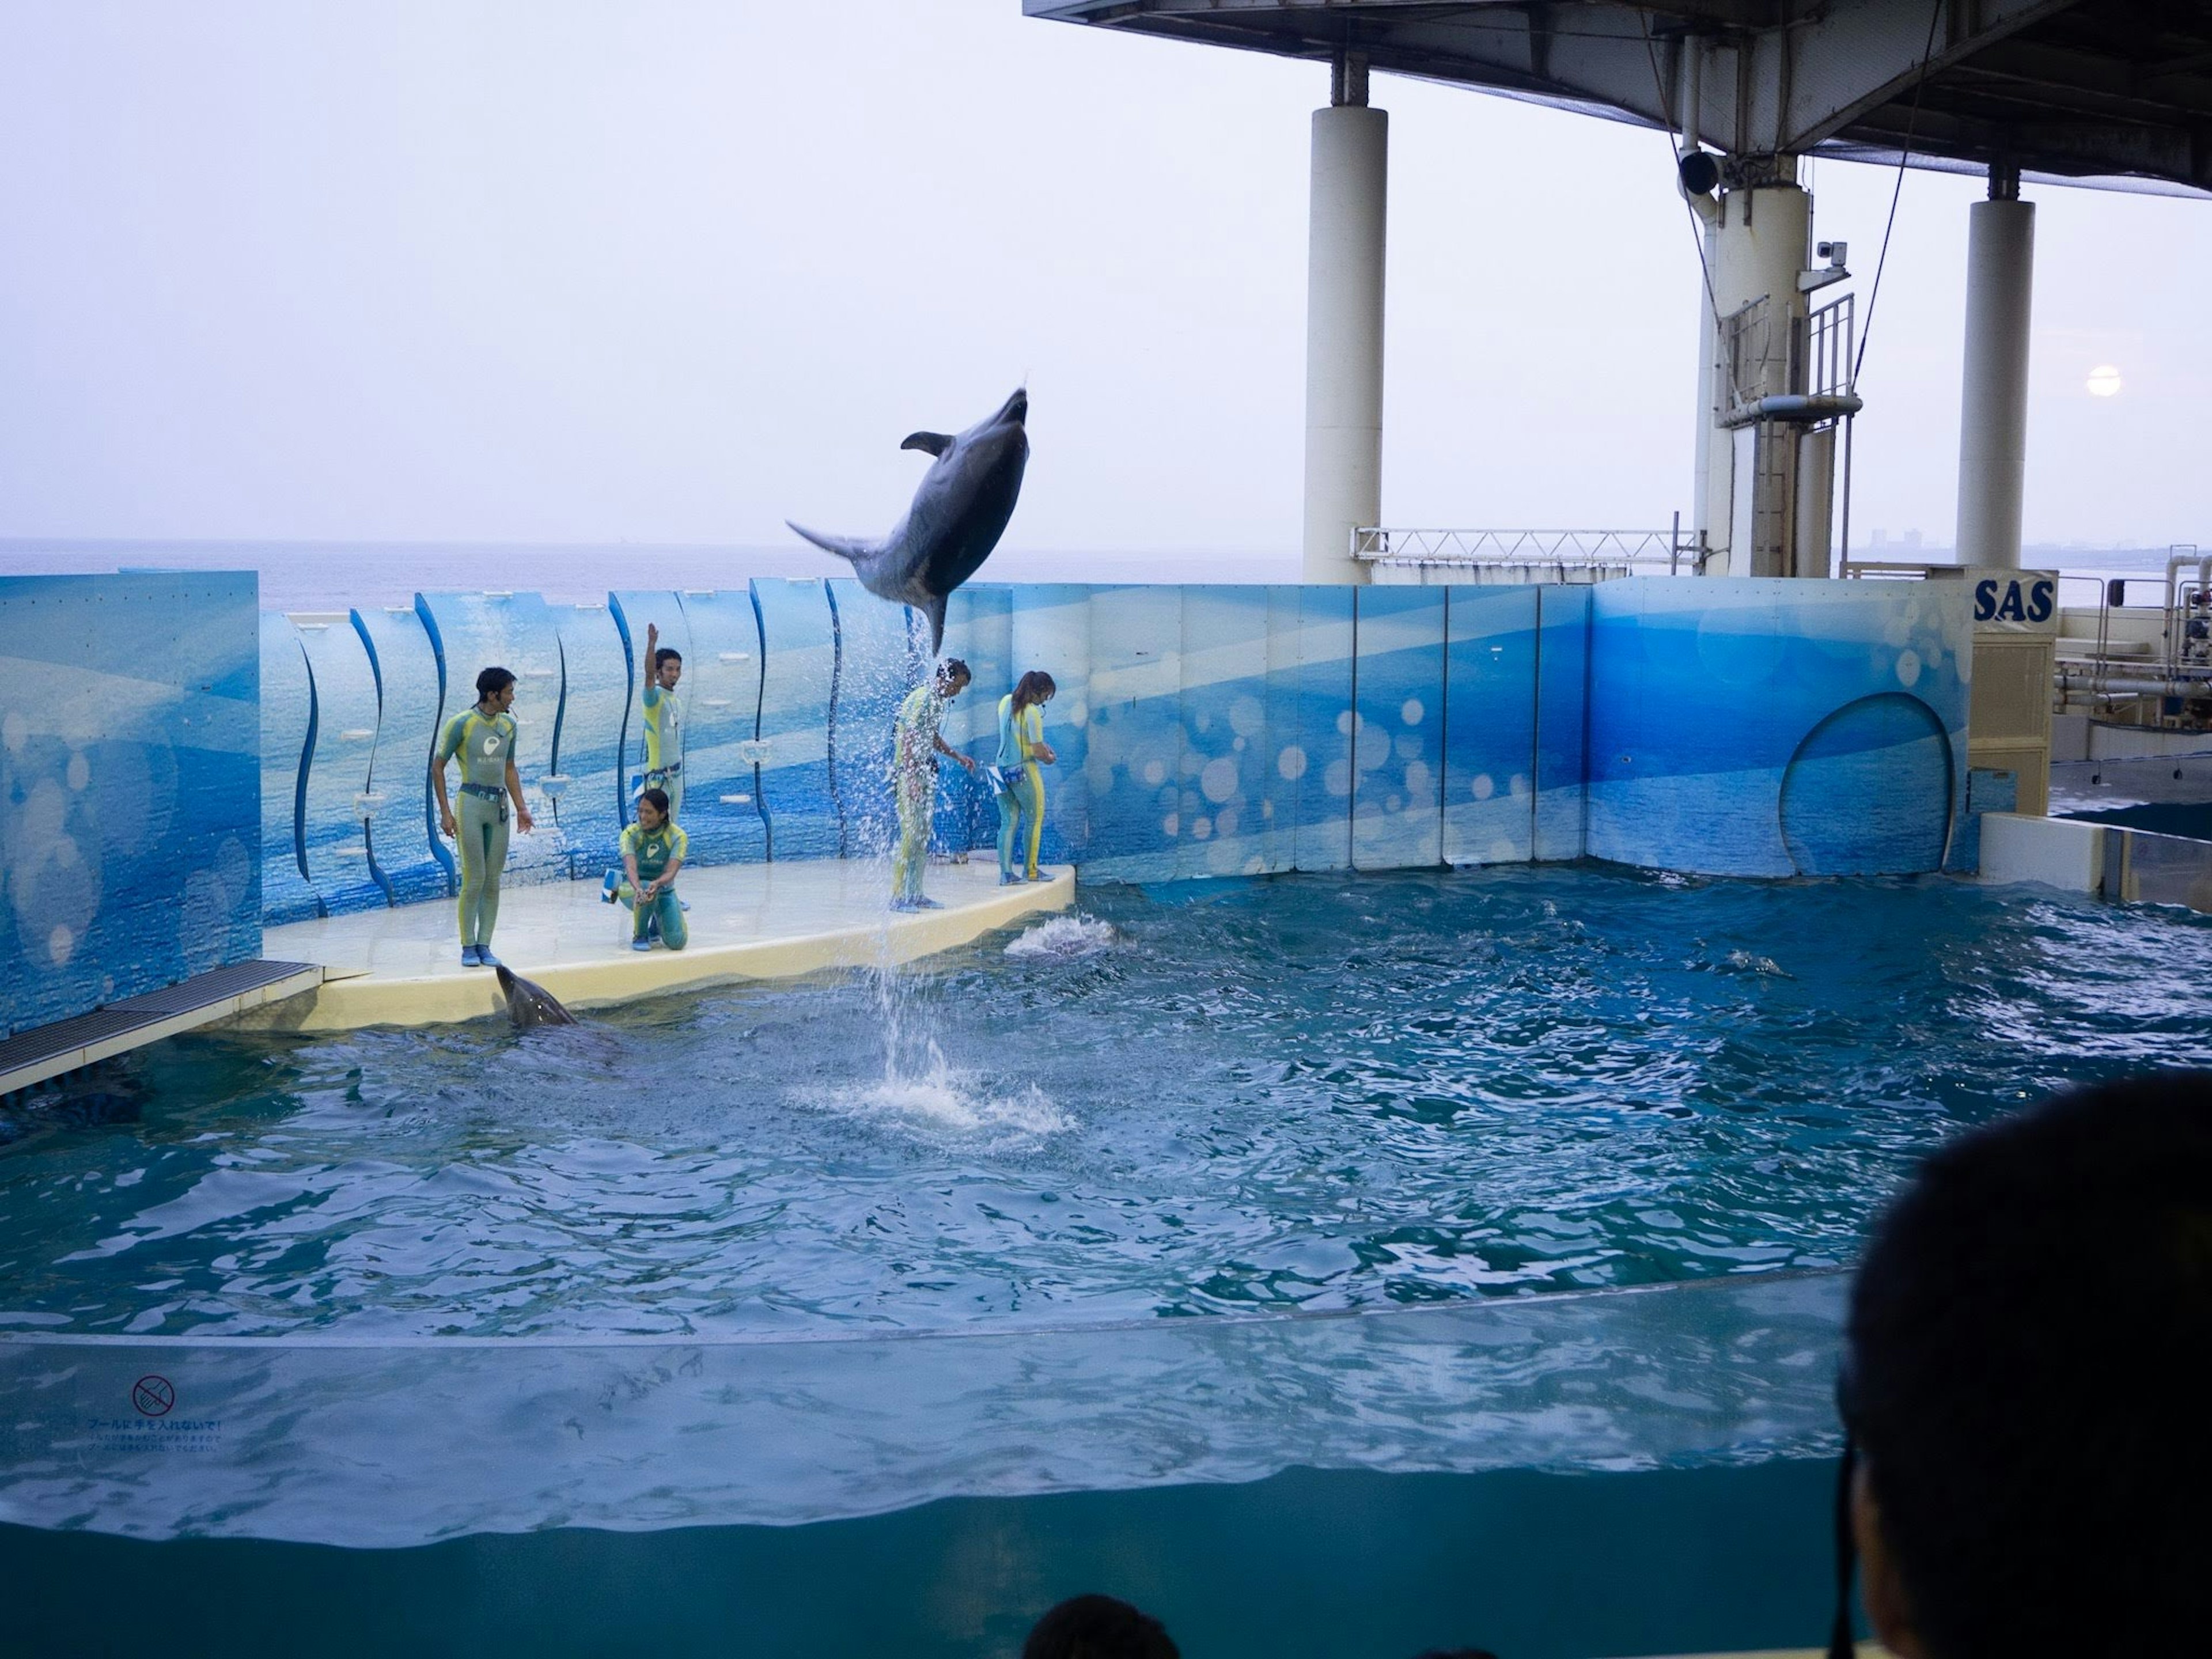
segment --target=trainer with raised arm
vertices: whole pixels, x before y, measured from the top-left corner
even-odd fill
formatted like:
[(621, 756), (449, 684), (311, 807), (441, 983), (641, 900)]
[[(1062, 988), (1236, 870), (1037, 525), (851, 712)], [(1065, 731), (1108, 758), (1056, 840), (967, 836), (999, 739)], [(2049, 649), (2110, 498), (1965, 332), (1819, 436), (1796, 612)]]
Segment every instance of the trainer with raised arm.
[[(466, 966), (497, 967), (489, 945), (498, 916), (501, 877), (507, 850), (510, 801), (515, 823), (526, 835), (534, 829), (514, 757), (517, 729), (511, 710), (515, 698), (515, 674), (502, 666), (483, 669), (477, 678), (477, 703), (447, 721), (434, 754), (431, 769), (443, 834), (456, 842), (461, 871), (458, 910), (462, 963)], [(457, 757), (463, 771), (458, 813), (448, 798), (446, 770)]]
[(682, 711), (675, 691), (683, 674), (683, 658), (675, 648), (659, 647), (657, 623), (647, 623), (642, 703), (645, 758), (643, 787), (661, 790), (669, 797), (668, 816), (672, 819), (679, 815), (684, 795)]

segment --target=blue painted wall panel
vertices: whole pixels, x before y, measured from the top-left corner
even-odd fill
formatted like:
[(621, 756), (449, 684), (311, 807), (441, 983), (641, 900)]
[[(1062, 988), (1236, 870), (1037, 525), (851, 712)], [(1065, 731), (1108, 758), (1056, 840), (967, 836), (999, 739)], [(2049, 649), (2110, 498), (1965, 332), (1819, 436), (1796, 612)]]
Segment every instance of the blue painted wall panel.
[[(757, 861), (768, 857), (769, 836), (761, 805), (761, 783), (754, 743), (759, 732), (763, 657), (758, 615), (748, 588), (684, 592), (681, 597), (681, 631), (689, 647), (677, 640), (670, 620), (659, 620), (663, 643), (685, 651), (685, 673), (680, 689), (684, 697), (685, 791), (681, 818), (695, 861), (703, 864)], [(659, 605), (631, 603), (625, 594), (622, 608), (630, 632), (634, 672), (641, 688), (645, 625), (666, 614)], [(633, 701), (630, 729), (640, 732), (641, 711)], [(642, 768), (642, 738), (635, 737), (631, 751)]]
[(1441, 747), (1437, 736), (1443, 721), (1448, 589), (1440, 586), (1385, 586), (1358, 588), (1352, 850), (1354, 866), (1364, 869), (1417, 867), (1442, 862)]
[(1355, 588), (1310, 586), (1300, 589), (1291, 728), (1278, 764), (1291, 787), (1289, 800), (1294, 828), (1293, 867), (1304, 872), (1343, 869), (1351, 864), (1350, 827), (1352, 781), (1352, 705), (1355, 649)]
[(562, 687), (557, 723), (542, 786), (569, 855), (571, 876), (589, 879), (615, 861), (617, 838), (631, 812), (620, 750), (623, 725), (635, 698), (630, 678), (630, 659), (607, 603), (548, 605), (559, 648)]
[[(566, 878), (571, 874), (571, 843), (556, 820), (542, 782), (550, 768), (552, 735), (560, 714), (561, 658), (558, 635), (550, 612), (540, 596), (532, 592), (477, 592), (417, 594), (417, 610), (440, 652), (442, 672), (442, 719), (448, 719), (476, 704), (476, 678), (485, 667), (503, 666), (517, 676), (512, 716), (518, 727), (514, 761), (535, 828), (528, 834), (512, 825), (503, 884)], [(447, 763), (448, 797), (458, 791), (460, 775), (458, 763)]]
[(1535, 651), (1538, 594), (1536, 587), (1468, 585), (1449, 587), (1448, 643), (1443, 732), (1443, 858), (1454, 865), (1528, 861), (1534, 856), (1534, 799), (1529, 788), (1535, 738)]
[(366, 838), (372, 872), (396, 905), (453, 896), (452, 849), (434, 830), (434, 799), (428, 787), (428, 761), (438, 730), (441, 687), (439, 664), (422, 619), (413, 606), (358, 609), (351, 614), (356, 632), (363, 641), (378, 689), (379, 713), (368, 791)]
[(1059, 757), (1057, 764), (1044, 769), (1047, 805), (1040, 859), (1043, 864), (1063, 865), (1091, 857), (1093, 797), (1109, 790), (1115, 767), (1110, 751), (1095, 754), (1092, 745), (1093, 690), (1091, 686), (1092, 623), (1090, 596), (1103, 590), (1077, 585), (1021, 585), (1012, 589), (1010, 674), (1015, 678), (1034, 667), (1053, 674), (1060, 690), (1046, 714), (1046, 738)]
[(1257, 872), (1274, 868), (1275, 833), (1266, 807), (1274, 772), (1267, 718), (1267, 683), (1273, 589), (1251, 586), (1192, 586), (1182, 589), (1182, 760), (1185, 793), (1194, 794), (1189, 834), (1181, 842), (1176, 870), (1182, 878)]
[(1306, 769), (1305, 753), (1299, 737), (1299, 666), (1304, 647), (1300, 623), (1304, 603), (1304, 588), (1286, 584), (1266, 587), (1267, 651), (1262, 755), (1255, 781), (1261, 791), (1258, 806), (1261, 825), (1261, 869), (1272, 873), (1296, 869), (1297, 809)]
[(767, 746), (759, 770), (760, 800), (769, 829), (769, 856), (778, 860), (836, 856), (841, 830), (830, 768), (830, 713), (836, 681), (837, 650), (833, 616), (823, 580), (763, 578), (755, 580), (750, 587), (759, 617), (764, 667), (761, 684), (759, 736)]
[(1537, 704), (1534, 764), (1534, 858), (1545, 861), (1575, 860), (1590, 850), (1586, 838), (1586, 793), (1590, 738), (1592, 636), (1591, 586), (1547, 586), (1538, 588)]
[(259, 635), (252, 573), (0, 578), (0, 1036), (23, 1031), (258, 955), (261, 943)]
[[(979, 762), (975, 776), (950, 765), (941, 774), (933, 845), (958, 854), (980, 849), (995, 850), (998, 817), (994, 794), (981, 773), (997, 753), (997, 704), (1010, 691), (1018, 675), (1012, 665), (1011, 591), (1005, 586), (970, 584), (950, 595), (941, 658), (957, 657), (969, 664), (974, 684), (949, 708), (942, 733), (947, 743)], [(915, 674), (918, 679), (927, 642), (926, 618), (915, 617)]]
[(308, 880), (326, 914), (385, 907), (388, 899), (369, 867), (362, 813), (376, 744), (379, 708), (374, 667), (349, 613), (300, 613), (289, 617), (307, 659), (314, 692), (316, 742), (307, 778), (303, 825)]
[(1593, 635), (1590, 853), (1650, 866), (1738, 874), (1848, 873), (1932, 867), (1917, 862), (1949, 828), (1962, 805), (1971, 599), (1963, 584), (1804, 583), (1775, 580), (1686, 583), (1636, 578), (1598, 590)]
[(313, 682), (301, 639), (282, 613), (265, 612), (259, 615), (261, 875), (264, 922), (271, 926), (311, 919), (323, 914), (322, 905), (307, 876), (302, 809), (311, 746), (319, 735)]
[[(889, 776), (896, 714), (906, 694), (921, 680), (926, 637), (917, 649), (908, 607), (882, 601), (850, 579), (835, 579), (825, 584), (837, 629), (837, 680), (829, 748), (842, 852), (846, 857), (887, 858), (896, 836), (896, 812)], [(946, 654), (957, 654), (949, 617)], [(952, 722), (948, 720), (945, 736), (953, 741)]]
[[(1108, 860), (1104, 868), (1115, 878), (1140, 881), (1172, 879), (1176, 873), (1180, 848), (1191, 839), (1200, 798), (1188, 771), (1182, 738), (1182, 589), (1170, 586), (1112, 586), (1091, 589), (1086, 743), (1090, 860)], [(1051, 741), (1057, 701), (1047, 712), (1047, 739)], [(1064, 768), (1044, 769), (1048, 790)]]

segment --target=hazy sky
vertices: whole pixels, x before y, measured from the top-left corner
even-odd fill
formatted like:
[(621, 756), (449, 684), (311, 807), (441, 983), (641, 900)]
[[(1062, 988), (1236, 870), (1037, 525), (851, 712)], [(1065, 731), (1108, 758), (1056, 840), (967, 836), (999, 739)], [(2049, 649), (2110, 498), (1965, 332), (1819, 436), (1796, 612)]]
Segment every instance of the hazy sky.
[[(786, 515), (836, 530), (880, 532), (901, 510), (926, 459), (895, 448), (909, 429), (968, 424), (1028, 377), (1034, 456), (1010, 547), (1293, 550), (1299, 527), (1309, 112), (1327, 97), (1324, 68), (1024, 20), (1016, 0), (0, 0), (0, 537), (781, 543)], [(1384, 520), (1401, 526), (1660, 526), (1689, 505), (1698, 267), (1662, 135), (1380, 76), (1373, 99), (1392, 114)], [(2212, 543), (2202, 413), (2212, 398), (2212, 204), (2032, 186), (2039, 210), (2027, 538)], [(1863, 375), (1854, 531), (1920, 529), (1948, 543), (1953, 521), (1966, 210), (1978, 180), (1909, 173)], [(1816, 170), (1817, 234), (1849, 240), (1864, 314), (1893, 173), (1832, 161)], [(2121, 370), (2121, 394), (2094, 398), (2083, 383), (2100, 363)]]

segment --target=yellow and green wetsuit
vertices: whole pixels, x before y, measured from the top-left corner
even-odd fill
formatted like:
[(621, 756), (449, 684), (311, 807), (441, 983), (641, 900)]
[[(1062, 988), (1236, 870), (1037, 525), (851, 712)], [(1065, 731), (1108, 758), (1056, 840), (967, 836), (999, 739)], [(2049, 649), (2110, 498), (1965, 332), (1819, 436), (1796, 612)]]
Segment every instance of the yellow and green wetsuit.
[(672, 819), (680, 813), (684, 791), (683, 766), (682, 712), (678, 696), (656, 684), (647, 684), (643, 696), (643, 726), (646, 759), (643, 787), (662, 788), (669, 796)]
[(1000, 744), (993, 775), (1000, 819), (998, 853), (1001, 883), (1014, 882), (1017, 850), (1025, 854), (1025, 878), (1032, 882), (1039, 878), (1038, 862), (1044, 806), (1044, 792), (1041, 768), (1034, 754), (1042, 741), (1042, 706), (1033, 702), (1017, 713), (1010, 693), (999, 704)]
[(460, 869), (459, 923), (462, 947), (489, 948), (498, 915), (501, 877), (508, 846), (509, 802), (506, 787), (506, 773), (514, 751), (518, 727), (510, 714), (487, 715), (473, 706), (447, 721), (434, 754), (434, 764), (441, 769), (458, 755), (461, 762), (462, 781), (455, 811)]
[(935, 799), (937, 765), (935, 749), (947, 702), (932, 684), (924, 684), (908, 694), (896, 717), (891, 772), (900, 832), (893, 860), (893, 904), (901, 908), (927, 905), (921, 890)]
[[(623, 830), (619, 848), (626, 859), (634, 859), (641, 883), (650, 883), (659, 878), (672, 862), (679, 866), (688, 852), (688, 837), (672, 820), (649, 833), (635, 823)], [(688, 931), (672, 882), (653, 897), (641, 902), (625, 880), (617, 895), (635, 912), (633, 945), (647, 942), (651, 929), (656, 925), (664, 943), (671, 951), (681, 951), (688, 942)]]

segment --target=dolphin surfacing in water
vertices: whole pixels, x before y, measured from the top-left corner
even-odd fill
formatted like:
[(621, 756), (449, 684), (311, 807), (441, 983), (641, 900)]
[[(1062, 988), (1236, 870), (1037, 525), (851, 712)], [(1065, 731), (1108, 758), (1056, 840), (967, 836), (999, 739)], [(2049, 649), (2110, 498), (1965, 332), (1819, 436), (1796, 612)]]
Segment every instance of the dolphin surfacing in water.
[(495, 969), (498, 983), (511, 1021), (518, 1030), (544, 1025), (575, 1025), (574, 1016), (553, 996), (539, 986), (515, 974), (502, 963)]
[(974, 574), (995, 547), (1015, 507), (1029, 452), (1024, 426), (1029, 401), (1025, 388), (1018, 390), (995, 413), (959, 434), (916, 431), (903, 441), (901, 448), (922, 450), (936, 457), (901, 521), (884, 539), (872, 542), (823, 534), (787, 520), (792, 531), (818, 547), (850, 561), (861, 584), (875, 596), (921, 609), (931, 620), (933, 656), (941, 648), (947, 596)]

